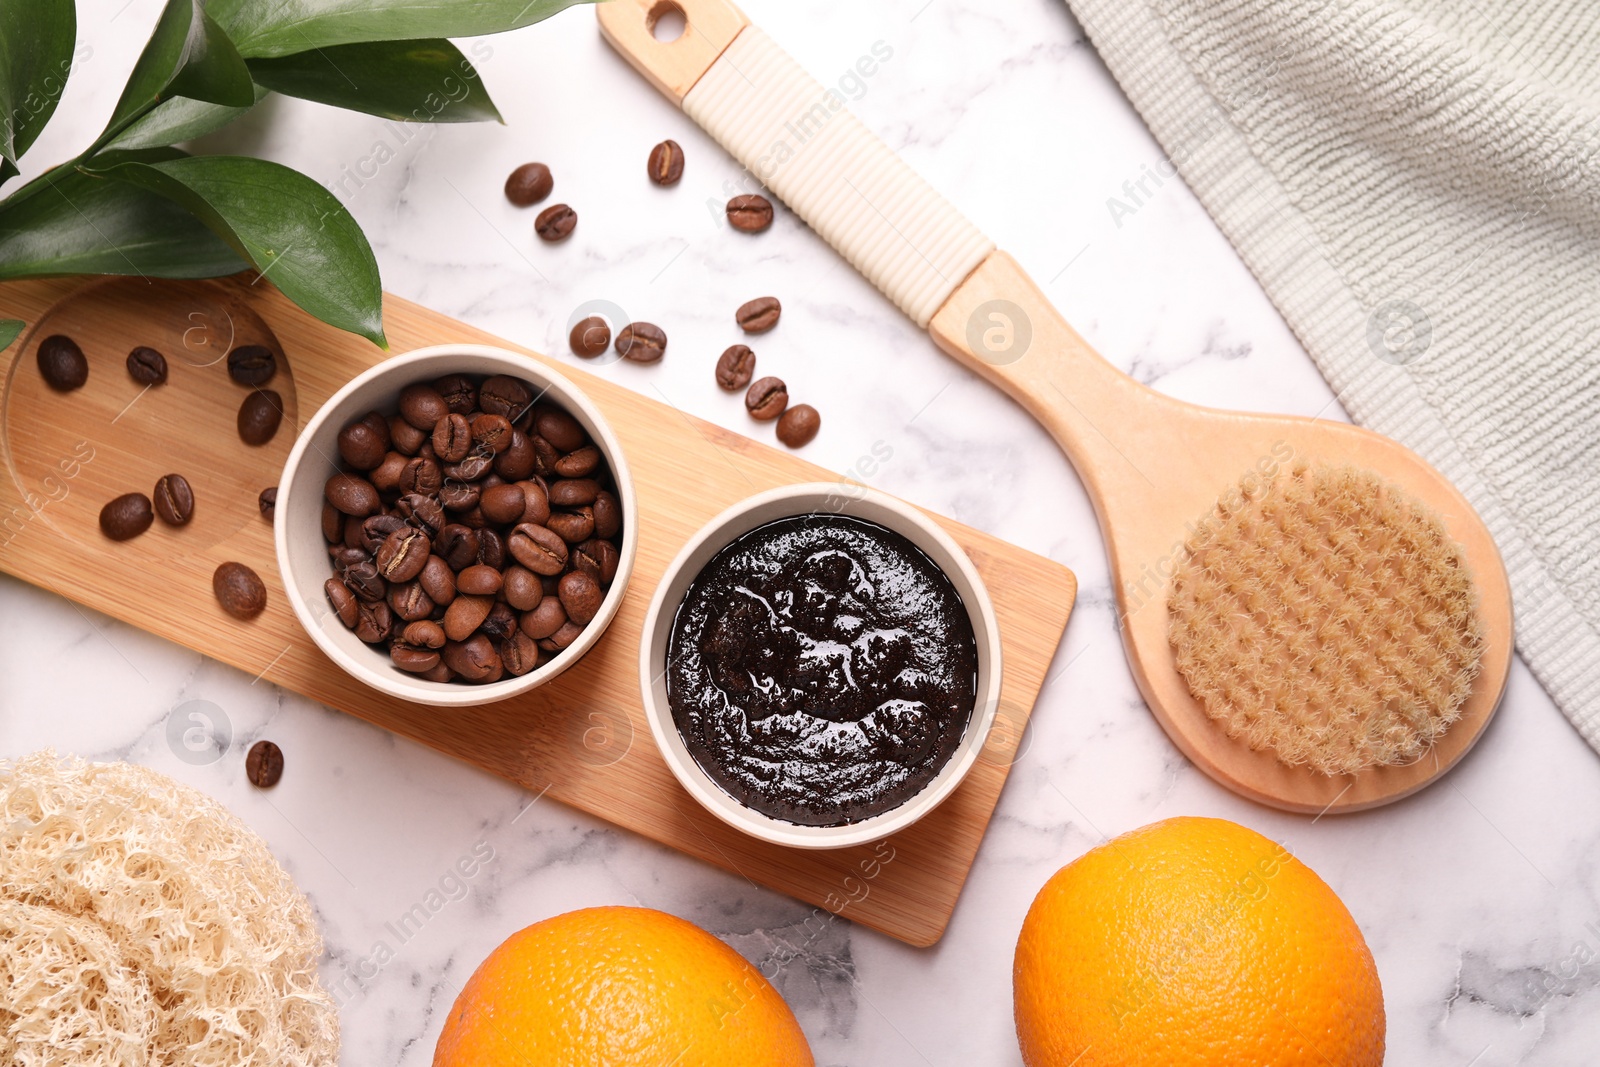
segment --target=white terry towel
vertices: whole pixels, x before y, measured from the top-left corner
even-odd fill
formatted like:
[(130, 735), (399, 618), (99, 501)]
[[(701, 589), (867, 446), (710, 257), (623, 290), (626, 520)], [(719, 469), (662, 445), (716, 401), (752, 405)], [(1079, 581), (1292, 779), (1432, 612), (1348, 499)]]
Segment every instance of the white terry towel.
[(1513, 582), (1519, 651), (1589, 744), (1600, 745), (1600, 0), (1068, 0), (1098, 51), (1182, 174), (1249, 265), (1356, 421), (1402, 441), (1448, 475), (1474, 503), (1498, 541)]

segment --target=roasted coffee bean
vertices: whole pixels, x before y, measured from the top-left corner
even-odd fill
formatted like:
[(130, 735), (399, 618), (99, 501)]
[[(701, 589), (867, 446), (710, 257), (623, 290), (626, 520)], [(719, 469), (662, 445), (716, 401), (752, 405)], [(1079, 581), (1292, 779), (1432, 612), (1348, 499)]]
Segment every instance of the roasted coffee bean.
[(533, 433), (529, 439), (535, 458), (535, 475), (539, 477), (553, 477), (555, 463), (559, 462), (562, 454), (553, 444), (537, 433)]
[(463, 512), (477, 507), (482, 495), (478, 484), (447, 477), (443, 481), (439, 494), (439, 501), (446, 510), (453, 512)]
[(528, 436), (522, 432), (514, 429), (508, 447), (494, 458), (493, 471), (508, 482), (520, 481), (533, 473), (536, 463), (533, 447)]
[(514, 564), (505, 570), (502, 582), (502, 588), (506, 602), (513, 608), (519, 611), (527, 611), (537, 606), (543, 598), (543, 590), (538, 576), (520, 565)]
[(500, 571), (506, 566), (507, 560), (504, 538), (498, 531), (491, 527), (477, 530), (479, 542), (478, 562)]
[(587, 572), (603, 587), (609, 587), (614, 580), (620, 561), (620, 552), (612, 542), (596, 537), (584, 542), (575, 548), (572, 557), (574, 568)]
[(542, 525), (550, 518), (551, 511), (549, 506), (547, 489), (540, 481), (526, 480), (517, 483), (524, 493), (525, 507), (520, 522)]
[(410, 623), (405, 627), (401, 637), (403, 641), (415, 647), (433, 649), (442, 648), (447, 639), (444, 630), (437, 622), (429, 620), (418, 620)]
[(39, 344), (36, 355), (38, 367), (45, 382), (52, 389), (59, 392), (73, 391), (85, 385), (88, 374), (88, 363), (80, 347), (70, 338), (60, 334), (47, 337)]
[(558, 242), (569, 237), (574, 230), (577, 223), (577, 214), (570, 206), (563, 203), (553, 205), (540, 213), (535, 222), (535, 232), (540, 239), (548, 243)]
[(274, 520), (277, 495), (277, 486), (271, 486), (262, 490), (258, 496), (258, 507), (263, 518), (270, 522)]
[(247, 620), (259, 615), (266, 605), (267, 595), (266, 587), (257, 573), (249, 567), (241, 563), (230, 561), (217, 566), (213, 576), (213, 588), (217, 601), (226, 612), (236, 618)]
[(257, 387), (271, 380), (275, 375), (277, 368), (276, 355), (263, 345), (246, 345), (234, 349), (227, 355), (227, 367), (230, 378), (238, 384), (249, 387)]
[(453, 601), (457, 594), (455, 579), (455, 573), (444, 559), (437, 555), (430, 556), (417, 580), (429, 597), (437, 606), (446, 606)]
[(445, 463), (456, 463), (466, 457), (471, 450), (473, 442), (471, 425), (464, 415), (452, 411), (436, 423), (431, 436), (431, 441), (434, 453), (438, 460)]
[(453, 571), (460, 571), (476, 562), (479, 548), (478, 536), (476, 532), (463, 524), (451, 523), (441, 529), (435, 543), (435, 553), (443, 558)]
[(325, 540), (331, 543), (340, 541), (342, 537), (344, 515), (325, 500), (323, 504), (321, 515), (321, 528)]
[(444, 510), (438, 498), (418, 493), (404, 494), (395, 504), (395, 513), (400, 518), (421, 530), (431, 538), (446, 524)]
[(138, 346), (131, 350), (126, 360), (126, 365), (129, 375), (136, 383), (148, 386), (165, 384), (168, 377), (168, 367), (164, 355), (157, 350), (146, 346)]
[(418, 428), (398, 414), (389, 420), (392, 449), (403, 456), (408, 457), (416, 455), (429, 440), (430, 431)]
[(378, 490), (371, 483), (357, 475), (341, 472), (330, 477), (325, 486), (325, 499), (343, 514), (362, 518), (375, 514), (381, 506)]
[(604, 597), (597, 579), (581, 570), (574, 570), (561, 577), (558, 589), (558, 596), (569, 619), (580, 626), (589, 624), (598, 612)]
[(442, 624), (449, 641), (461, 641), (474, 632), (485, 619), (495, 602), (493, 596), (460, 593), (446, 609)]
[(746, 388), (752, 379), (756, 360), (755, 354), (749, 347), (742, 344), (736, 344), (726, 349), (718, 360), (715, 373), (717, 383), (723, 390), (734, 391)]
[(591, 506), (586, 505), (569, 511), (554, 511), (547, 520), (546, 526), (570, 545), (587, 540), (594, 535), (594, 520)]
[(272, 390), (255, 390), (246, 396), (242, 402), (237, 417), (237, 432), (243, 442), (252, 446), (261, 446), (272, 440), (281, 424), (283, 403), (280, 395)]
[(192, 490), (186, 479), (181, 474), (169, 474), (161, 477), (155, 485), (152, 495), (153, 511), (165, 524), (176, 526), (186, 525), (192, 518), (195, 504)]
[(774, 377), (765, 377), (753, 383), (746, 394), (745, 405), (750, 416), (761, 421), (769, 421), (777, 418), (782, 414), (788, 403), (788, 396), (785, 384), (781, 379)]
[(558, 651), (565, 649), (575, 642), (582, 632), (583, 626), (569, 620), (546, 640), (550, 643), (550, 647)]
[(390, 535), (379, 548), (375, 558), (380, 573), (388, 582), (407, 582), (419, 575), (430, 555), (431, 544), (429, 536), (421, 530), (410, 526), (406, 526)]
[(480, 633), (459, 642), (453, 641), (447, 644), (442, 654), (445, 664), (467, 682), (487, 684), (499, 679), (503, 674), (503, 666), (497, 651), (488, 637)]
[(549, 500), (553, 507), (570, 508), (590, 504), (595, 500), (600, 490), (598, 483), (593, 479), (580, 478), (576, 479), (560, 479), (551, 483), (549, 491)]
[(442, 661), (431, 669), (418, 675), (419, 678), (442, 683), (455, 681), (457, 675)]
[(493, 456), (473, 453), (457, 463), (444, 465), (443, 476), (467, 482), (477, 482), (490, 472), (493, 465)]
[(681, 180), (684, 167), (684, 154), (678, 143), (670, 139), (657, 144), (652, 150), (648, 159), (647, 167), (650, 180), (658, 186), (674, 186)]
[[(345, 545), (332, 552), (333, 565), (336, 573), (344, 574), (348, 569), (364, 562), (370, 562), (371, 553), (358, 543), (353, 545)], [(344, 520), (347, 526), (351, 520), (345, 516)]]
[(647, 322), (635, 322), (627, 325), (617, 335), (615, 347), (619, 355), (628, 360), (640, 363), (654, 363), (663, 358), (668, 336), (657, 326)]
[(501, 415), (514, 423), (533, 403), (533, 392), (525, 381), (506, 375), (495, 375), (485, 380), (479, 388), (479, 407), (484, 413)]
[(359, 640), (369, 644), (375, 644), (385, 641), (391, 636), (394, 626), (394, 618), (389, 606), (380, 600), (376, 601), (362, 600), (358, 606), (358, 618), (354, 631)]
[(762, 232), (771, 226), (774, 218), (774, 208), (770, 201), (759, 195), (738, 195), (729, 200), (726, 206), (726, 215), (731, 225), (737, 230), (748, 233)]
[(330, 578), (324, 584), (324, 593), (330, 605), (341, 622), (348, 628), (353, 628), (356, 624), (359, 612), (359, 604), (357, 598), (343, 581), (337, 578)]
[(588, 443), (588, 438), (581, 424), (573, 416), (557, 408), (541, 405), (536, 409), (533, 427), (534, 434), (545, 440), (560, 453), (572, 452)]
[(536, 642), (518, 630), (498, 643), (497, 648), (506, 673), (516, 676), (525, 675), (537, 667), (539, 663), (539, 650)]
[(442, 485), (443, 475), (438, 462), (428, 455), (417, 455), (408, 460), (400, 475), (397, 486), (402, 494), (415, 493), (430, 495), (438, 493)]
[(338, 452), (345, 463), (358, 470), (365, 471), (373, 470), (382, 464), (388, 454), (390, 439), (387, 424), (380, 421), (381, 431), (371, 422), (364, 419), (349, 424), (340, 431), (337, 438)]
[(428, 619), (436, 606), (415, 579), (397, 584), (392, 584), (387, 592), (386, 601), (398, 618), (406, 622)]
[(567, 617), (558, 596), (548, 594), (531, 610), (524, 612), (518, 624), (522, 632), (532, 639), (539, 640), (548, 638), (568, 622)]
[(456, 578), (457, 588), (460, 593), (475, 596), (493, 596), (499, 593), (503, 585), (503, 576), (499, 571), (482, 564), (475, 564), (460, 571)]
[(736, 322), (746, 334), (763, 333), (769, 331), (777, 325), (781, 314), (781, 303), (774, 297), (767, 296), (757, 298), (747, 302), (739, 307), (736, 312)]
[(111, 500), (100, 510), (99, 525), (104, 535), (115, 541), (124, 541), (143, 533), (152, 525), (153, 511), (150, 499), (141, 493), (128, 493)]
[(505, 184), (505, 195), (512, 204), (521, 207), (531, 206), (544, 200), (550, 193), (553, 187), (553, 179), (549, 169), (544, 163), (530, 162), (517, 167), (508, 177)]
[(446, 375), (433, 382), (434, 389), (445, 399), (450, 411), (455, 414), (467, 415), (478, 407), (477, 388), (472, 378), (467, 375), (458, 373)]
[(270, 788), (280, 781), (284, 768), (284, 758), (281, 749), (273, 742), (266, 740), (260, 740), (249, 749), (246, 759), (246, 775), (251, 784), (259, 788)]
[(439, 652), (410, 645), (403, 640), (397, 640), (390, 643), (390, 657), (395, 667), (409, 673), (422, 674), (441, 664), (441, 656)]
[(548, 528), (523, 522), (514, 528), (507, 542), (507, 548), (516, 560), (535, 574), (557, 576), (566, 566), (568, 555), (567, 544), (560, 536)]
[(481, 414), (472, 419), (470, 426), (473, 445), (480, 452), (486, 451), (497, 455), (510, 446), (513, 430), (509, 421), (504, 416), (491, 414)]
[(344, 519), (344, 529), (343, 542), (347, 547), (370, 552), (374, 550), (368, 547), (364, 524), (366, 520), (347, 515)]
[(602, 456), (598, 448), (592, 445), (587, 445), (562, 456), (554, 465), (554, 472), (564, 478), (585, 478), (597, 470), (602, 460)]
[(478, 629), (496, 642), (503, 641), (518, 631), (519, 620), (517, 614), (505, 603), (496, 601)]
[(591, 359), (603, 354), (611, 343), (611, 330), (606, 320), (598, 316), (589, 316), (575, 324), (569, 334), (569, 344), (574, 354), (582, 358)]
[(622, 524), (621, 506), (617, 499), (611, 492), (603, 490), (597, 494), (593, 507), (595, 523), (595, 536), (604, 539), (615, 538), (621, 530)]
[(489, 489), (481, 495), (480, 505), (486, 518), (491, 522), (512, 524), (520, 522), (526, 506), (523, 490), (518, 484), (502, 484)]
[(400, 415), (406, 423), (424, 433), (431, 433), (440, 419), (450, 414), (449, 405), (442, 395), (429, 384), (417, 383), (406, 387), (401, 391), (399, 402)]
[(820, 427), (820, 416), (815, 408), (807, 404), (802, 404), (787, 408), (779, 420), (776, 431), (777, 437), (782, 443), (791, 448), (800, 448), (815, 438)]
[(380, 574), (376, 563), (368, 557), (343, 568), (342, 577), (346, 584), (356, 596), (364, 601), (373, 602), (383, 600), (387, 592), (387, 584)]
[(397, 491), (400, 477), (409, 458), (395, 450), (387, 453), (380, 464), (367, 474), (368, 479), (382, 494)]

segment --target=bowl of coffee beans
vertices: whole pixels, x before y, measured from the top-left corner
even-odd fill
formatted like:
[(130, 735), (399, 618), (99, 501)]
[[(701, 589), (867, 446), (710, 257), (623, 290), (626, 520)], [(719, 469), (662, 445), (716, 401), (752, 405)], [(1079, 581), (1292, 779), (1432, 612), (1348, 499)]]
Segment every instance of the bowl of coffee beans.
[(292, 608), (318, 646), (345, 671), (387, 695), (438, 706), (483, 705), (534, 689), (573, 665), (600, 637), (619, 609), (633, 565), (637, 541), (634, 491), (621, 447), (597, 408), (571, 381), (525, 355), (486, 346), (454, 345), (423, 349), (386, 360), (347, 383), (311, 418), (289, 456), (274, 503), (277, 553)]

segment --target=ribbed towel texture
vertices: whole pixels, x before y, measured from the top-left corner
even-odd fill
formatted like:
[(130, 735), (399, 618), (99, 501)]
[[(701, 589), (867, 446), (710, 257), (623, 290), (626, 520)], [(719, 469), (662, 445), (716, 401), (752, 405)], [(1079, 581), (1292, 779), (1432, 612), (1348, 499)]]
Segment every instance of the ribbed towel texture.
[(1588, 742), (1600, 750), (1600, 78), (1600, 0), (1068, 0), (1092, 41), (1171, 159), (1249, 265), (1356, 421), (1402, 441), (1452, 478), (1480, 511), (1498, 541), (1513, 582), (1519, 652)]

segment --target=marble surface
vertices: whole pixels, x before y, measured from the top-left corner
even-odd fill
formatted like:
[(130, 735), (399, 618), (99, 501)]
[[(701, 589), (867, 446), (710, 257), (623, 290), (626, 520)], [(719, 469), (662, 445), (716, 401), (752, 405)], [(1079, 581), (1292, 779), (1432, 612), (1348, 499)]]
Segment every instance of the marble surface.
[[(51, 746), (95, 758), (144, 762), (218, 796), (260, 832), (313, 901), (329, 946), (323, 974), (341, 998), (346, 1064), (425, 1065), (454, 993), (479, 960), (513, 929), (567, 909), (611, 903), (657, 906), (703, 924), (753, 960), (786, 959), (779, 981), (824, 1064), (1016, 1064), (1009, 971), (1016, 932), (1033, 894), (1053, 871), (1106, 837), (1179, 813), (1230, 817), (1284, 841), (1338, 891), (1364, 928), (1385, 984), (1391, 1063), (1448, 1067), (1586, 1062), (1600, 1037), (1600, 764), (1519, 663), (1499, 717), (1459, 769), (1417, 797), (1373, 813), (1316, 820), (1277, 813), (1237, 799), (1185, 762), (1142, 705), (1121, 653), (1100, 539), (1081, 485), (1049, 439), (997, 391), (958, 368), (791, 215), (757, 241), (727, 233), (707, 210), (739, 169), (608, 50), (584, 8), (530, 29), (470, 45), (507, 125), (410, 127), (277, 98), (205, 148), (261, 152), (337, 187), (373, 241), (388, 289), (564, 359), (568, 318), (587, 301), (604, 300), (670, 331), (670, 356), (656, 368), (610, 364), (598, 372), (743, 433), (768, 436), (711, 384), (710, 361), (730, 340), (730, 308), (764, 292), (785, 300), (784, 324), (758, 346), (763, 367), (824, 412), (824, 429), (804, 455), (846, 473), (877, 446), (893, 453), (867, 481), (1071, 565), (1082, 595), (1030, 733), (945, 939), (921, 951), (842, 922), (810, 941), (799, 930), (809, 908), (525, 791), (9, 578), (0, 577), (0, 754)], [(1250, 276), (1180, 181), (1166, 180), (1131, 214), (1114, 220), (1106, 204), (1162, 156), (1059, 0), (896, 0), (887, 3), (747, 1), (748, 12), (815, 74), (832, 81), (881, 41), (893, 54), (860, 88), (854, 110), (1032, 273), (1062, 310), (1112, 360), (1155, 388), (1196, 402), (1342, 418), (1338, 404)], [(26, 174), (77, 149), (99, 128), (160, 6), (152, 0), (90, 0), (81, 34), (91, 49)], [(546, 160), (582, 223), (567, 245), (544, 248), (498, 190), (514, 164)], [(170, 738), (200, 700), (230, 735), (225, 757), (202, 763)], [(643, 182), (645, 153), (667, 135), (684, 144), (689, 166), (682, 187), (666, 193)], [(289, 770), (271, 793), (245, 783), (242, 753), (259, 736), (283, 746)], [(402, 945), (386, 928), (440, 885), (449, 901)], [(465, 884), (446, 878), (458, 857), (491, 855)], [(368, 962), (380, 938), (396, 949), (381, 969)]]

